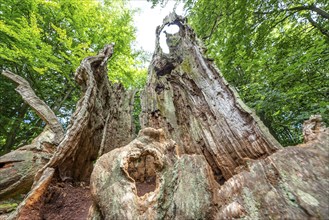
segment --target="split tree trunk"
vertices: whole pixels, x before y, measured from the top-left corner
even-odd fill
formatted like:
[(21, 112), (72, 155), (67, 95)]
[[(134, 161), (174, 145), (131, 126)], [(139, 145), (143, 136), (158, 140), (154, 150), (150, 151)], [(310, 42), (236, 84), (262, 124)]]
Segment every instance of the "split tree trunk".
[[(147, 84), (142, 95), (142, 109), (141, 120), (143, 128), (136, 139), (126, 146), (113, 150), (99, 158), (95, 165), (91, 178), (91, 187), (94, 203), (89, 214), (89, 219), (228, 219), (236, 218), (253, 219), (301, 219), (314, 218), (325, 219), (328, 215), (328, 166), (328, 140), (329, 130), (323, 127), (319, 116), (312, 118), (304, 124), (306, 144), (282, 149), (255, 114), (247, 108), (209, 60), (203, 57), (194, 35), (184, 19), (172, 13), (157, 30), (156, 50), (151, 63)], [(180, 26), (177, 34), (166, 34), (170, 53), (163, 53), (159, 44), (159, 38), (164, 26), (174, 24)]]
[[(280, 144), (271, 136), (267, 129), (259, 119), (240, 99), (234, 89), (230, 87), (212, 63), (202, 55), (200, 48), (197, 44), (195, 35), (184, 19), (172, 13), (157, 30), (156, 48), (149, 72), (149, 78), (147, 86), (142, 95), (142, 127), (148, 127), (161, 128), (180, 145), (180, 154), (203, 154), (217, 177), (218, 181), (222, 183), (237, 173), (234, 169), (240, 166), (244, 166), (247, 159), (263, 158), (281, 148)], [(167, 25), (176, 25), (180, 28), (177, 34), (167, 34), (167, 42), (170, 52), (166, 55), (162, 50), (159, 43), (160, 34)]]
[[(90, 184), (93, 202), (88, 219), (221, 219), (242, 218), (246, 219), (287, 218), (295, 219), (314, 218), (324, 219), (329, 215), (328, 208), (328, 140), (329, 130), (322, 125), (320, 117), (317, 116), (304, 123), (305, 144), (283, 149), (269, 133), (267, 129), (254, 113), (246, 107), (209, 60), (203, 57), (194, 34), (183, 18), (173, 13), (166, 18), (163, 25), (157, 28), (157, 47), (149, 71), (148, 82), (142, 94), (142, 109), (141, 120), (143, 128), (136, 139), (132, 141), (134, 130), (131, 113), (134, 92), (125, 92), (121, 86), (109, 84), (106, 72), (106, 62), (113, 52), (113, 48), (110, 44), (96, 56), (85, 58), (76, 72), (76, 80), (82, 87), (84, 93), (71, 120), (68, 130), (59, 144), (51, 160), (36, 174), (33, 187), (25, 199), (10, 217), (23, 219), (27, 216), (37, 219), (41, 218), (38, 207), (42, 207), (43, 198), (52, 182), (69, 180), (76, 181), (88, 180), (91, 172)], [(166, 34), (170, 53), (163, 53), (159, 44), (159, 38), (164, 26), (173, 24), (179, 25), (179, 32), (175, 34)], [(100, 157), (93, 167), (93, 161)], [(7, 165), (0, 172), (7, 171)]]
[[(22, 86), (18, 87), (18, 90), (24, 99), (37, 113), (47, 124), (45, 131), (36, 138), (32, 143), (32, 150), (24, 153), (25, 157), (20, 156), (22, 151), (25, 152), (26, 146), (15, 151), (0, 158), (0, 176), (10, 176), (1, 179), (0, 191), (1, 199), (12, 196), (17, 193), (26, 193), (30, 188), (35, 175), (33, 187), (25, 199), (11, 216), (11, 218), (24, 219), (27, 213), (31, 212), (28, 218), (41, 219), (40, 212), (31, 210), (40, 210), (42, 199), (50, 184), (54, 184), (58, 181), (88, 182), (93, 168), (93, 164), (96, 160), (98, 156), (115, 148), (123, 146), (131, 141), (134, 137), (135, 132), (133, 122), (132, 110), (135, 91), (126, 91), (121, 84), (110, 84), (107, 74), (107, 59), (112, 56), (113, 50), (113, 45), (107, 45), (97, 56), (89, 57), (83, 60), (75, 75), (75, 79), (82, 88), (84, 94), (77, 104), (76, 110), (71, 118), (70, 124), (65, 135), (55, 115), (41, 100), (37, 98), (27, 82), (20, 77), (11, 73), (4, 71), (3, 74), (17, 83), (17, 79), (24, 81)], [(51, 153), (47, 158), (43, 152), (44, 145), (53, 147)], [(35, 142), (42, 146), (42, 154), (35, 152)], [(39, 155), (45, 159), (40, 164), (36, 156)], [(26, 166), (33, 167), (26, 174)], [(23, 181), (17, 178), (25, 179), (28, 177), (29, 182)], [(24, 183), (24, 188), (20, 187)]]

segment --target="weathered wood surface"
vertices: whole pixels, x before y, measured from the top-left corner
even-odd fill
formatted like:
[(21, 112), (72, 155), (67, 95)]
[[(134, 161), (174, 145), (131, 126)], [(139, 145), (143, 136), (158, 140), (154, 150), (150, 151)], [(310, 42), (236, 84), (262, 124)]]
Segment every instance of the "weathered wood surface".
[[(106, 153), (96, 162), (91, 179), (91, 186), (94, 203), (89, 212), (89, 219), (262, 219), (324, 219), (329, 215), (328, 211), (329, 185), (328, 170), (329, 131), (321, 123), (321, 118), (317, 115), (304, 123), (305, 143), (298, 146), (283, 148), (274, 140), (258, 117), (243, 104), (233, 89), (225, 81), (213, 65), (202, 56), (193, 33), (181, 17), (171, 14), (157, 30), (157, 46), (149, 71), (148, 82), (142, 95), (142, 122), (143, 128), (137, 138), (126, 146)], [(181, 30), (175, 35), (167, 34), (167, 42), (171, 53), (164, 54), (159, 45), (159, 36), (164, 26), (170, 24), (177, 24)]]
[[(267, 129), (255, 114), (242, 102), (233, 88), (231, 88), (212, 63), (203, 56), (194, 33), (187, 24), (185, 19), (173, 13), (164, 19), (163, 25), (157, 28), (156, 37), (156, 47), (149, 71), (148, 81), (142, 96), (142, 127), (162, 128), (174, 140), (181, 146), (180, 154), (199, 154), (204, 155), (216, 175), (219, 182), (223, 182), (237, 173), (235, 169), (240, 166), (244, 166), (247, 159), (264, 158), (282, 147), (270, 134)], [(168, 25), (176, 25), (180, 28), (177, 34), (167, 34), (167, 42), (170, 50), (169, 54), (165, 54), (160, 47), (159, 40), (161, 32)]]
[(135, 138), (135, 126), (133, 117), (134, 99), (136, 94), (136, 90), (125, 90), (122, 84), (113, 84), (111, 87), (110, 96), (107, 102), (111, 103), (111, 107), (106, 119), (106, 124), (103, 131), (103, 136), (100, 150), (98, 155), (100, 156), (116, 148), (125, 146), (126, 145)]
[(54, 140), (54, 144), (58, 144), (62, 139), (64, 135), (64, 130), (58, 119), (54, 113), (47, 105), (47, 104), (38, 97), (37, 96), (26, 80), (20, 76), (13, 73), (7, 70), (3, 70), (2, 75), (3, 75), (10, 79), (17, 84), (17, 86), (15, 90), (21, 95), (23, 99), (36, 113), (47, 125), (52, 130), (55, 135)]
[[(50, 124), (31, 144), (15, 151), (0, 157), (0, 164), (4, 164), (0, 169), (0, 177), (4, 175), (0, 182), (0, 195), (2, 196), (0, 200), (13, 196), (11, 193), (28, 193), (34, 180), (34, 184), (29, 194), (34, 198), (37, 194), (39, 201), (47, 190), (49, 183), (40, 185), (41, 178), (45, 176), (49, 169), (54, 169), (53, 175), (49, 176), (49, 180), (78, 182), (83, 181), (88, 182), (93, 168), (93, 163), (100, 155), (117, 147), (123, 146), (131, 141), (135, 136), (135, 131), (132, 114), (135, 91), (126, 91), (121, 84), (111, 84), (108, 79), (107, 72), (107, 61), (112, 56), (113, 50), (113, 45), (107, 45), (98, 55), (89, 57), (83, 60), (75, 75), (75, 79), (82, 89), (83, 94), (77, 105), (76, 109), (70, 120), (70, 124), (65, 135), (62, 132), (60, 140), (54, 131), (58, 127), (56, 123), (57, 119), (50, 109), (43, 106), (44, 102), (37, 98), (34, 93), (25, 80), (18, 76), (6, 74), (11, 78), (20, 84), (19, 88), (23, 97), (37, 112), (44, 121)], [(22, 218), (28, 212), (25, 210), (34, 209), (29, 206), (29, 197), (26, 197), (11, 218)], [(42, 218), (36, 210), (29, 218), (38, 219)], [(25, 95), (29, 92), (35, 95)], [(42, 206), (42, 202), (38, 205)]]
[[(75, 74), (75, 78), (78, 83), (83, 89), (83, 97), (78, 101), (76, 109), (71, 118), (70, 124), (63, 140), (59, 145), (57, 150), (49, 163), (43, 168), (50, 167), (56, 168), (61, 180), (88, 181), (93, 168), (93, 163), (101, 153), (111, 147), (120, 147), (133, 139), (132, 117), (116, 117), (121, 114), (126, 116), (132, 114), (132, 110), (130, 105), (124, 105), (126, 98), (131, 96), (131, 91), (126, 92), (121, 85), (114, 84), (110, 84), (107, 74), (107, 66), (105, 62), (112, 56), (113, 50), (113, 45), (107, 45), (98, 55), (85, 58), (81, 63)], [(111, 125), (105, 121), (114, 121), (116, 118), (121, 127), (117, 130), (111, 129)], [(106, 140), (111, 140), (108, 136), (118, 141), (112, 144)], [(113, 131), (110, 133), (104, 131), (105, 126), (107, 131)], [(125, 140), (120, 136), (125, 134)], [(41, 169), (37, 176), (41, 175), (42, 171)], [(124, 130), (124, 134), (119, 133)], [(101, 147), (103, 139), (103, 147)]]
[(30, 191), (27, 195), (23, 202), (20, 203), (20, 204), (14, 212), (9, 215), (7, 220), (19, 219), (20, 220), (42, 219), (43, 219), (41, 215), (40, 217), (40, 212), (42, 208), (43, 201), (42, 199), (48, 187), (51, 183), (51, 181), (54, 175), (55, 169), (51, 168), (46, 168), (43, 173), (43, 174), (39, 179), (38, 181), (34, 182), (34, 185)]
[(329, 195), (329, 129), (321, 125), (321, 117), (315, 116), (304, 123), (305, 144), (284, 148), (265, 158), (253, 161), (249, 161), (244, 170), (227, 181), (219, 190), (217, 195), (218, 199), (218, 211), (213, 219), (237, 218), (256, 219), (327, 219), (329, 215), (329, 205), (328, 201)]
[[(304, 123), (304, 133), (305, 143), (292, 147), (282, 148), (268, 132), (266, 128), (256, 115), (242, 103), (233, 88), (228, 85), (210, 61), (203, 57), (194, 35), (184, 19), (172, 13), (157, 30), (157, 46), (149, 72), (149, 79), (142, 95), (142, 112), (141, 119), (143, 128), (136, 139), (132, 141), (134, 128), (131, 115), (134, 92), (125, 92), (121, 86), (109, 84), (106, 73), (106, 62), (113, 52), (113, 48), (110, 44), (96, 56), (86, 58), (77, 70), (76, 79), (83, 88), (83, 95), (72, 118), (71, 124), (51, 160), (36, 175), (33, 187), (26, 198), (10, 217), (22, 219), (27, 216), (31, 219), (41, 219), (37, 209), (42, 207), (42, 198), (51, 180), (64, 181), (68, 180), (77, 181), (88, 180), (92, 170), (90, 182), (94, 205), (90, 209), (88, 219), (241, 219), (324, 219), (328, 217), (329, 179), (328, 172), (329, 130), (324, 127), (319, 116), (315, 116)], [(164, 54), (159, 45), (159, 36), (164, 26), (170, 24), (177, 24), (181, 30), (175, 35), (166, 34), (171, 53)], [(93, 161), (100, 156), (93, 167)]]
[(41, 118), (45, 121), (46, 125), (42, 133), (37, 136), (31, 143), (7, 154), (0, 157), (0, 201), (12, 197), (28, 192), (33, 182), (35, 173), (49, 161), (53, 154), (57, 145), (60, 143), (64, 136), (64, 131), (53, 111), (41, 100), (37, 97), (27, 81), (21, 77), (9, 71), (4, 70), (2, 74), (17, 84), (16, 91), (21, 95), (24, 100), (37, 114)]
[[(217, 183), (210, 166), (202, 155), (178, 154), (179, 146), (173, 141), (168, 138), (162, 129), (144, 128), (136, 139), (124, 147), (116, 149), (104, 155), (97, 160), (91, 178), (91, 188), (94, 204), (90, 210), (89, 219), (221, 219), (326, 219), (329, 214), (328, 204), (329, 172), (328, 162), (329, 142), (329, 129), (319, 125), (321, 121), (319, 117), (315, 117), (305, 122), (304, 126), (308, 134), (305, 139), (310, 141), (300, 145), (281, 149), (265, 158), (254, 160), (250, 159), (239, 173), (233, 176), (222, 185)], [(312, 136), (312, 140), (307, 138)]]
[(217, 184), (207, 163), (201, 155), (184, 155), (180, 157), (175, 153), (177, 146), (175, 142), (167, 138), (161, 129), (144, 128), (136, 139), (124, 147), (116, 149), (100, 157), (96, 164), (91, 177), (91, 190), (94, 200), (94, 205), (90, 211), (89, 219), (198, 219), (209, 219), (212, 215), (213, 194), (212, 190)]

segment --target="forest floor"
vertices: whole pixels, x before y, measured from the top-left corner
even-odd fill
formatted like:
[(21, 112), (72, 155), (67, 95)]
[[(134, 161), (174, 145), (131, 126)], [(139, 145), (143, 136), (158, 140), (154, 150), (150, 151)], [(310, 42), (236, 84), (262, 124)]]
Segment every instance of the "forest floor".
[(52, 219), (61, 220), (67, 219), (74, 220), (82, 220), (87, 219), (89, 208), (91, 206), (92, 202), (89, 186), (85, 186), (82, 184), (74, 187), (71, 183), (57, 183), (56, 185), (50, 186), (50, 190), (46, 197), (46, 200), (41, 212), (42, 219), (47, 220), (54, 220)]

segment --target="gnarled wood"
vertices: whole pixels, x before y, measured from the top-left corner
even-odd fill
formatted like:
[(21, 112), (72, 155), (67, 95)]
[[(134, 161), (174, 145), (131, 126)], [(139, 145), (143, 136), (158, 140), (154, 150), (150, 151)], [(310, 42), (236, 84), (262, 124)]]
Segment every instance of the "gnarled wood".
[[(102, 51), (96, 56), (89, 57), (83, 60), (75, 75), (76, 80), (83, 90), (83, 95), (77, 104), (76, 110), (72, 116), (68, 129), (64, 137), (59, 144), (55, 152), (51, 150), (52, 156), (50, 161), (46, 160), (42, 165), (43, 167), (37, 166), (33, 167), (33, 162), (37, 158), (33, 151), (29, 155), (33, 160), (30, 166), (35, 168), (29, 174), (30, 180), (35, 174), (34, 184), (30, 194), (35, 196), (41, 189), (39, 183), (41, 177), (46, 175), (49, 169), (54, 169), (54, 174), (49, 179), (54, 179), (53, 184), (57, 181), (71, 181), (75, 182), (84, 181), (88, 181), (93, 167), (93, 163), (102, 153), (129, 143), (134, 138), (134, 128), (132, 114), (133, 103), (135, 92), (125, 90), (122, 85), (116, 84), (110, 84), (107, 74), (107, 61), (112, 56), (113, 50), (113, 45), (106, 45)], [(32, 208), (29, 206), (28, 197), (21, 204), (18, 210), (28, 210)], [(37, 140), (47, 137), (46, 133), (52, 137), (49, 132), (53, 130), (49, 129), (44, 131)], [(38, 211), (28, 217), (36, 219), (43, 218)], [(47, 185), (43, 185), (42, 194), (47, 191)], [(42, 206), (41, 193), (39, 199), (40, 206)], [(19, 213), (27, 211), (20, 211), (15, 214), (22, 217)], [(8, 183), (5, 187), (9, 190)], [(24, 178), (26, 174), (21, 174)], [(19, 148), (20, 151), (25, 148)]]
[(64, 130), (61, 125), (59, 121), (53, 111), (48, 107), (44, 101), (43, 101), (38, 97), (36, 95), (32, 89), (27, 81), (23, 78), (7, 70), (3, 70), (2, 74), (13, 81), (18, 84), (17, 88), (15, 90), (21, 95), (23, 99), (37, 114), (49, 127), (54, 133), (55, 134), (54, 143), (57, 144), (60, 142), (64, 135)]
[[(203, 57), (196, 42), (196, 38), (184, 19), (172, 13), (157, 30), (157, 48), (150, 68), (148, 83), (142, 96), (142, 129), (137, 138), (123, 147), (119, 147), (133, 138), (133, 129), (130, 112), (134, 92), (125, 92), (122, 87), (109, 85), (106, 73), (106, 62), (113, 52), (113, 45), (107, 45), (98, 55), (84, 59), (76, 73), (76, 80), (82, 86), (84, 93), (73, 116), (69, 129), (50, 162), (41, 169), (36, 176), (33, 188), (27, 197), (11, 217), (18, 218), (43, 219), (39, 212), (33, 212), (38, 203), (42, 208), (42, 198), (51, 180), (63, 181), (67, 180), (78, 181), (87, 180), (92, 169), (93, 171), (90, 179), (93, 202), (87, 219), (230, 219), (234, 218), (255, 219), (274, 219), (281, 218), (304, 219), (325, 218), (329, 215), (327, 202), (329, 185), (328, 170), (329, 130), (323, 126), (319, 116), (314, 116), (304, 124), (305, 143), (295, 147), (281, 148), (254, 113), (241, 102), (234, 90), (225, 81), (211, 62)], [(177, 24), (181, 30), (175, 35), (167, 34), (167, 42), (170, 50), (170, 54), (164, 54), (159, 45), (159, 36), (164, 26), (170, 24)], [(105, 152), (97, 161), (93, 169), (92, 161)]]
[[(218, 191), (217, 197), (219, 202), (218, 209), (215, 219), (230, 218), (265, 219), (326, 219), (329, 214), (328, 200), (329, 196), (328, 190), (329, 184), (329, 152), (329, 129), (321, 125), (321, 117), (312, 115), (311, 119), (304, 123), (304, 133), (308, 133), (305, 137), (306, 143), (291, 147), (286, 147), (263, 159), (253, 161), (249, 161), (245, 170), (234, 176), (225, 183)], [(309, 136), (313, 136), (312, 140), (308, 139)]]
[(143, 128), (136, 139), (124, 147), (116, 149), (100, 157), (96, 164), (91, 177), (91, 189), (95, 204), (90, 211), (89, 219), (204, 219), (209, 219), (212, 215), (213, 192), (211, 190), (216, 183), (209, 166), (201, 155), (184, 155), (180, 157), (174, 152), (177, 147), (174, 141), (167, 138), (161, 129), (157, 130), (152, 128)]
[(0, 200), (15, 196), (21, 193), (25, 193), (29, 191), (33, 181), (35, 173), (49, 161), (56, 147), (64, 137), (64, 130), (53, 112), (43, 101), (38, 98), (26, 80), (19, 76), (9, 71), (4, 70), (2, 74), (19, 85), (15, 90), (21, 95), (24, 100), (37, 114), (41, 118), (45, 121), (46, 125), (42, 133), (35, 138), (30, 144), (4, 155), (0, 157)]
[[(173, 13), (164, 19), (163, 25), (157, 28), (156, 49), (151, 63), (147, 85), (142, 95), (142, 126), (146, 127), (163, 128), (167, 134), (181, 146), (181, 153), (204, 155), (220, 183), (236, 174), (236, 168), (245, 165), (246, 159), (254, 159), (266, 157), (281, 147), (279, 143), (270, 135), (267, 129), (255, 114), (242, 102), (233, 88), (231, 88), (212, 63), (203, 56), (194, 33), (187, 24), (185, 19)], [(167, 34), (167, 42), (170, 52), (166, 55), (162, 50), (159, 43), (160, 34), (166, 25), (176, 25), (180, 28), (177, 34)]]
[[(98, 55), (85, 58), (75, 73), (75, 79), (81, 85), (84, 94), (77, 104), (77, 108), (72, 116), (71, 121), (65, 136), (51, 160), (44, 168), (49, 167), (56, 168), (62, 180), (87, 181), (93, 168), (93, 162), (97, 159), (103, 139), (108, 140), (117, 138), (117, 142), (113, 143), (107, 141), (103, 141), (103, 152), (112, 146), (112, 149), (123, 145), (132, 140), (133, 135), (132, 117), (116, 117), (119, 115), (125, 115), (127, 116), (132, 114), (132, 109), (130, 105), (122, 105), (125, 101), (126, 97), (130, 97), (130, 91), (126, 92), (121, 85), (111, 85), (108, 79), (106, 62), (112, 56), (113, 50), (113, 45), (106, 45), (102, 51)], [(121, 126), (117, 131), (110, 129), (111, 124), (105, 122), (108, 120), (115, 120), (115, 117)], [(121, 138), (120, 131), (126, 131), (125, 135), (126, 139)], [(112, 131), (111, 134), (104, 132), (105, 126), (107, 130)], [(37, 177), (42, 173), (41, 169)], [(107, 137), (111, 135), (111, 138)]]
[(329, 183), (328, 172), (329, 130), (321, 125), (321, 118), (314, 117), (304, 123), (305, 131), (314, 138), (302, 145), (281, 149), (265, 158), (253, 160), (249, 159), (244, 167), (221, 186), (217, 183), (209, 165), (202, 155), (195, 155), (184, 154), (180, 156), (177, 151), (179, 147), (175, 142), (167, 138), (162, 129), (145, 128), (141, 130), (139, 136), (125, 147), (119, 148), (105, 154), (97, 160), (91, 178), (91, 187), (94, 203), (90, 211), (88, 219), (213, 219), (326, 219), (329, 213), (327, 200)]
[[(202, 56), (193, 33), (181, 17), (171, 14), (157, 30), (157, 47), (149, 72), (149, 80), (142, 96), (142, 123), (144, 127), (137, 138), (126, 146), (106, 153), (97, 161), (91, 179), (91, 186), (94, 204), (90, 210), (89, 219), (230, 219), (234, 218), (257, 219), (270, 219), (285, 218), (289, 219), (324, 218), (328, 215), (327, 197), (328, 179), (328, 129), (321, 126), (321, 118), (315, 117), (304, 124), (304, 129), (306, 143), (295, 147), (281, 148), (255, 114), (246, 107), (239, 99), (233, 88), (228, 85), (213, 65)], [(166, 34), (170, 53), (164, 54), (159, 45), (159, 34), (166, 24), (177, 24), (181, 30), (175, 35)]]

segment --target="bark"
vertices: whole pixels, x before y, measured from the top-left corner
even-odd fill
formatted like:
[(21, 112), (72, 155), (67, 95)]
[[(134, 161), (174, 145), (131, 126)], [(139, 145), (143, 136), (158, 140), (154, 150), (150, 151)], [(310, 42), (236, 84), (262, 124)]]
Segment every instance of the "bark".
[(177, 145), (175, 142), (167, 138), (163, 130), (150, 128), (145, 128), (140, 132), (138, 137), (125, 147), (118, 148), (100, 157), (96, 164), (91, 177), (91, 190), (95, 203), (90, 210), (89, 219), (209, 219), (212, 214), (213, 193), (211, 190), (217, 184), (207, 163), (201, 155), (184, 155), (180, 158), (175, 152)]
[[(47, 191), (49, 184), (56, 184), (57, 181), (88, 182), (93, 168), (93, 163), (102, 152), (106, 152), (117, 147), (123, 146), (134, 138), (134, 130), (132, 114), (132, 109), (135, 91), (125, 91), (122, 85), (109, 83), (107, 72), (107, 60), (112, 56), (113, 50), (113, 45), (106, 45), (104, 49), (97, 55), (84, 59), (75, 74), (75, 78), (78, 84), (82, 87), (83, 93), (82, 97), (77, 104), (76, 110), (72, 116), (66, 133), (59, 142), (56, 149), (52, 148), (51, 156), (40, 165), (36, 167), (36, 161), (38, 161), (35, 152), (28, 152), (26, 158), (20, 158), (16, 159), (17, 153), (25, 150), (26, 146), (18, 149), (14, 156), (14, 159), (6, 159), (8, 154), (0, 158), (0, 165), (4, 159), (6, 164), (0, 169), (0, 175), (8, 175), (7, 181), (4, 184), (0, 185), (0, 189), (8, 190), (8, 188), (17, 193), (26, 193), (30, 188), (34, 178), (33, 186), (28, 195), (10, 218), (13, 219), (24, 219), (27, 212), (30, 219), (43, 219), (39, 212), (43, 202), (43, 197)], [(49, 136), (53, 138), (46, 143), (54, 144), (56, 139), (48, 133), (54, 131), (50, 128), (56, 128), (53, 123), (56, 116), (49, 114), (50, 108), (40, 107), (42, 102), (39, 98), (37, 102), (26, 98), (26, 93), (24, 89), (22, 95), (30, 105), (35, 104), (34, 108), (41, 117), (48, 123), (45, 130), (36, 140)], [(26, 171), (26, 162), (30, 168), (28, 175), (30, 181), (21, 191), (16, 187), (9, 186), (17, 177), (10, 173), (17, 170)], [(15, 162), (21, 162), (21, 168), (14, 166), (8, 166)], [(21, 178), (27, 178), (26, 173), (20, 173)], [(24, 80), (16, 76), (10, 76), (15, 79), (19, 78), (20, 82)], [(28, 84), (25, 80), (24, 88), (29, 88)], [(38, 99), (34, 94), (33, 98)], [(46, 183), (43, 179), (47, 179)]]
[[(115, 149), (97, 159), (91, 178), (91, 190), (94, 203), (90, 209), (88, 219), (243, 219), (325, 219), (328, 215), (328, 185), (328, 142), (329, 130), (322, 125), (320, 116), (314, 116), (304, 124), (305, 143), (298, 146), (283, 148), (273, 139), (260, 121), (239, 99), (234, 90), (230, 88), (211, 63), (201, 55), (192, 32), (182, 18), (173, 14), (165, 19), (163, 26), (157, 29), (157, 47), (149, 72), (149, 80), (142, 96), (143, 111), (141, 116), (143, 127), (136, 139), (124, 147)], [(175, 23), (180, 26), (180, 32), (174, 36), (166, 35), (170, 50), (170, 54), (163, 54), (159, 46), (159, 36), (164, 25)]]
[[(125, 91), (122, 86), (114, 85), (110, 85), (107, 74), (106, 62), (113, 52), (113, 45), (108, 45), (96, 56), (89, 57), (83, 60), (80, 66), (75, 73), (75, 78), (77, 82), (83, 89), (83, 96), (77, 104), (76, 110), (72, 116), (71, 121), (65, 136), (51, 160), (45, 167), (55, 167), (61, 180), (88, 181), (93, 167), (93, 163), (97, 158), (101, 147), (102, 139), (107, 138), (108, 134), (104, 130), (107, 120), (116, 116), (113, 113), (119, 114), (127, 109), (121, 109), (121, 104), (115, 105), (119, 100), (123, 100), (129, 92)], [(130, 118), (120, 118), (129, 122), (119, 121), (123, 125), (121, 129), (132, 130), (131, 125)], [(113, 145), (109, 142), (105, 142), (103, 148), (107, 149), (109, 146), (116, 147), (122, 146), (120, 140)], [(112, 138), (116, 138), (120, 139), (120, 133), (113, 131)], [(36, 175), (40, 176), (43, 170)], [(123, 126), (130, 125), (129, 128)], [(127, 138), (130, 142), (129, 136)]]
[(107, 117), (105, 122), (105, 126), (103, 132), (103, 136), (100, 150), (98, 154), (100, 156), (116, 148), (125, 146), (134, 139), (135, 135), (135, 126), (133, 122), (134, 120), (132, 115), (134, 104), (134, 98), (137, 90), (131, 90), (125, 91), (124, 87), (120, 84), (114, 84), (111, 88), (112, 90), (110, 96), (111, 109)]
[(230, 219), (326, 219), (329, 213), (327, 200), (329, 183), (328, 178), (328, 143), (329, 129), (322, 127), (320, 117), (316, 116), (305, 122), (304, 127), (305, 143), (297, 146), (284, 148), (263, 159), (253, 160), (248, 160), (246, 166), (221, 186), (217, 183), (209, 165), (202, 155), (195, 155), (184, 154), (179, 156), (177, 144), (168, 138), (162, 129), (144, 128), (136, 139), (124, 147), (115, 149), (99, 158), (95, 165), (91, 178), (91, 187), (94, 203), (89, 212), (89, 219)]
[(280, 150), (266, 158), (254, 161), (249, 161), (248, 165), (245, 170), (231, 178), (219, 190), (217, 195), (220, 205), (215, 217), (216, 219), (227, 218), (271, 219), (326, 219), (329, 213), (328, 205), (327, 201), (328, 193), (327, 189), (329, 185), (328, 176), (328, 153), (329, 147), (328, 143), (329, 129), (323, 127), (320, 116), (315, 116), (304, 123), (304, 131), (305, 143), (292, 147), (288, 147)]
[[(172, 13), (165, 21), (163, 25), (157, 28), (157, 37), (156, 48), (149, 71), (149, 79), (146, 87), (142, 95), (142, 111), (141, 122), (143, 127), (163, 128), (167, 134), (180, 145), (180, 154), (203, 154), (221, 183), (236, 174), (235, 168), (245, 165), (245, 160), (266, 157), (281, 147), (279, 143), (271, 136), (267, 129), (255, 114), (241, 101), (236, 92), (225, 80), (212, 63), (201, 54), (201, 49), (197, 44), (197, 40), (194, 34), (184, 19)], [(179, 25), (179, 32), (172, 35), (167, 34), (167, 41), (170, 50), (170, 54), (163, 53), (159, 43), (159, 36), (165, 26), (173, 24)]]
[[(304, 124), (305, 143), (294, 147), (282, 148), (255, 114), (242, 103), (234, 89), (229, 86), (212, 63), (203, 57), (195, 36), (184, 19), (173, 13), (166, 18), (163, 25), (157, 28), (157, 47), (149, 71), (148, 82), (142, 95), (142, 110), (141, 119), (143, 128), (136, 139), (132, 140), (134, 129), (131, 112), (135, 91), (124, 91), (123, 86), (110, 84), (107, 77), (106, 62), (113, 53), (113, 45), (108, 45), (98, 55), (84, 59), (74, 76), (83, 89), (83, 95), (78, 104), (67, 132), (50, 161), (36, 173), (32, 189), (9, 219), (43, 219), (39, 211), (42, 207), (44, 194), (54, 182), (71, 180), (77, 182), (90, 179), (90, 185), (93, 203), (89, 210), (88, 219), (231, 219), (235, 218), (250, 219), (276, 219), (280, 218), (295, 219), (325, 219), (328, 215), (328, 142), (329, 130), (324, 127), (319, 116), (314, 116)], [(163, 28), (170, 24), (177, 24), (180, 30), (177, 34), (166, 34), (170, 53), (164, 54), (159, 45), (159, 36)], [(92, 162), (100, 156), (94, 166)]]
[(49, 161), (57, 146), (62, 139), (64, 134), (64, 131), (58, 120), (52, 110), (41, 100), (34, 93), (28, 82), (21, 77), (8, 71), (3, 71), (2, 74), (13, 81), (18, 84), (16, 91), (21, 95), (24, 100), (45, 122), (47, 124), (42, 133), (33, 140), (31, 144), (22, 147), (0, 157), (0, 196), (1, 200), (19, 195), (19, 194), (28, 192), (33, 182), (35, 173)]

